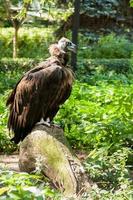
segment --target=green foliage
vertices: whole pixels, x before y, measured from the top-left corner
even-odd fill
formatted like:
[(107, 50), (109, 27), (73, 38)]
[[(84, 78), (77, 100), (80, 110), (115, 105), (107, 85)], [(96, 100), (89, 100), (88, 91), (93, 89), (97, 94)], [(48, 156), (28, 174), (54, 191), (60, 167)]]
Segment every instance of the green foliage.
[(9, 131), (7, 129), (7, 120), (8, 112), (6, 107), (5, 109), (5, 104), (7, 97), (7, 93), (4, 94), (6, 95), (0, 95), (0, 152), (4, 152), (7, 153), (11, 152), (15, 149), (15, 145), (14, 145), (10, 142)]
[(125, 58), (131, 58), (132, 56), (133, 46), (132, 42), (125, 38), (125, 36), (117, 36), (114, 34), (108, 34), (110, 35), (100, 37), (97, 42), (96, 42), (92, 45), (90, 45), (90, 41), (93, 39), (95, 42), (94, 38), (91, 38), (87, 36), (82, 39), (82, 35), (79, 37), (81, 38), (80, 41), (81, 45), (79, 45), (82, 51), (79, 51), (79, 56), (87, 59), (92, 58), (98, 58), (100, 59), (105, 58), (109, 59), (113, 58), (120, 58), (118, 59)]
[[(25, 19), (27, 25), (31, 24), (36, 26), (41, 25), (37, 22), (41, 22), (44, 25), (50, 24), (56, 21), (56, 24), (62, 20), (66, 20), (68, 17), (68, 16), (72, 14), (73, 10), (72, 1), (67, 2), (69, 1), (64, 2), (59, 0), (46, 0), (48, 1), (42, 0), (16, 0), (8, 1), (9, 5), (10, 5), (8, 9), (9, 9), (11, 15), (8, 17), (6, 11), (5, 6), (7, 6), (6, 2), (3, 0), (1, 0), (0, 9), (0, 15), (1, 17), (0, 22), (1, 20), (5, 23), (2, 25), (4, 25), (9, 27), (13, 25), (11, 23), (9, 24), (7, 23), (8, 19), (6, 18), (10, 18), (9, 20), (11, 21), (11, 17), (12, 18), (16, 17), (19, 22), (21, 26), (22, 25)], [(15, 10), (13, 9), (15, 6)], [(14, 12), (11, 11), (13, 10)]]
[[(52, 41), (56, 39), (53, 38), (53, 29), (49, 28), (39, 28), (41, 29), (35, 28), (21, 28), (19, 31), (18, 43), (19, 49), (19, 57), (32, 58), (44, 58), (48, 57), (48, 48), (50, 43), (52, 43)], [(12, 44), (13, 32), (13, 28), (0, 28), (0, 58), (5, 57), (12, 57), (12, 48), (13, 42)]]
[[(93, 35), (88, 35), (84, 36), (80, 33), (79, 42), (79, 51), (78, 56), (79, 58), (84, 58), (84, 62), (89, 59), (96, 59), (96, 58), (100, 59), (102, 58), (111, 59), (132, 58), (133, 46), (132, 42), (128, 40), (125, 36), (117, 36), (114, 34), (110, 34), (106, 36), (103, 36), (98, 39)], [(56, 41), (55, 37), (53, 36), (54, 30), (55, 29), (49, 28), (21, 28), (19, 31), (18, 45), (19, 47), (19, 57), (32, 58), (36, 59), (45, 58), (49, 56), (48, 50), (49, 44)], [(12, 57), (12, 47), (13, 29), (11, 28), (0, 28), (0, 58), (7, 57)], [(82, 60), (83, 59), (80, 59), (79, 62)]]
[(4, 58), (0, 60), (0, 72), (3, 73), (8, 72), (13, 73), (17, 73), (15, 74), (19, 73), (22, 74), (22, 73), (27, 71), (28, 70), (32, 68), (40, 61), (41, 61), (41, 59), (37, 60), (25, 58), (16, 59), (8, 58)]
[(59, 193), (51, 188), (50, 187), (46, 179), (44, 181), (40, 175), (30, 175), (26, 173), (18, 173), (10, 171), (6, 171), (0, 170), (0, 199), (3, 200), (5, 199), (16, 200), (24, 199), (29, 200), (33, 199), (36, 200), (42, 200), (46, 199), (51, 200), (58, 200), (60, 196)]
[(129, 178), (128, 166), (126, 166), (127, 159), (130, 152), (128, 148), (123, 148), (117, 151), (110, 155), (110, 147), (104, 147), (102, 148), (93, 150), (89, 155), (85, 163), (86, 169), (89, 174), (90, 174), (90, 178), (97, 184), (92, 187), (92, 191), (90, 192), (90, 196), (95, 200), (95, 199), (106, 200), (110, 199), (115, 200), (119, 200), (123, 199), (124, 200), (128, 199), (132, 199), (132, 184), (130, 179)]
[(124, 179), (125, 178), (129, 178), (128, 175), (128, 170), (125, 168), (129, 152), (130, 151), (126, 148), (124, 148), (120, 150), (118, 150), (111, 155), (109, 151), (110, 147), (105, 147), (98, 149), (94, 149), (89, 155), (85, 163), (86, 168), (90, 175), (90, 178), (95, 182), (97, 182), (98, 186), (105, 189), (113, 189), (114, 192), (120, 185)]
[(133, 71), (133, 64), (132, 59), (124, 59), (120, 58), (122, 59), (86, 59), (79, 61), (78, 73), (81, 75), (82, 74), (84, 76), (88, 74), (95, 74), (93, 73), (97, 72), (102, 74), (108, 72), (113, 73), (113, 72), (125, 74), (130, 73)]
[[(104, 74), (109, 72), (110, 74), (115, 72), (118, 74), (127, 74), (132, 73), (133, 69), (133, 59), (83, 59), (85, 60), (81, 60), (77, 63), (79, 63), (77, 74), (80, 79), (82, 79), (86, 77), (91, 74), (94, 74), (96, 71), (99, 77), (101, 75), (99, 74)], [(44, 60), (45, 59), (30, 59), (26, 58), (16, 59), (15, 60), (11, 58), (4, 58), (0, 60), (0, 68), (1, 74), (0, 72), (1, 80), (0, 87), (1, 89), (1, 84), (5, 85), (7, 88), (6, 84), (7, 86), (11, 80), (9, 81), (7, 76), (7, 79), (3, 79), (4, 73), (8, 74), (9, 77), (9, 79), (13, 79), (14, 75), (13, 74), (14, 72), (17, 80), (18, 75), (16, 74), (23, 74), (23, 73), (37, 65), (37, 63), (38, 63)], [(9, 76), (9, 73), (10, 74), (12, 75)]]
[[(122, 75), (120, 80), (115, 74), (109, 74), (109, 81), (107, 76), (105, 76), (103, 81), (102, 77), (96, 78), (96, 85), (92, 85), (87, 84), (79, 82), (76, 82), (74, 87), (73, 92), (70, 98), (60, 111), (57, 120), (61, 122), (65, 127), (65, 131), (67, 136), (71, 142), (73, 146), (80, 147), (85, 146), (88, 148), (94, 148), (104, 146), (112, 145), (112, 149), (116, 149), (123, 144), (128, 146), (128, 140), (132, 141), (132, 134), (133, 130), (132, 121), (132, 114), (133, 106), (132, 108), (133, 88), (133, 84), (128, 83), (128, 79), (126, 76)], [(92, 79), (92, 84), (95, 82)]]
[(133, 47), (132, 43), (124, 37), (116, 36), (113, 34), (109, 34), (111, 35), (104, 36), (100, 38), (97, 45), (95, 49), (93, 49), (95, 58), (126, 58), (130, 58), (132, 53)]
[(133, 7), (133, 0), (130, 0), (130, 6)]
[(2, 59), (1, 61), (0, 59), (0, 81), (1, 79), (0, 84), (0, 92), (3, 93), (8, 89), (10, 89), (14, 87), (17, 82), (21, 77), (23, 74), (24, 73), (31, 68), (38, 62), (36, 61), (35, 61), (27, 59), (21, 59), (17, 60), (9, 59), (10, 60), (6, 59)]

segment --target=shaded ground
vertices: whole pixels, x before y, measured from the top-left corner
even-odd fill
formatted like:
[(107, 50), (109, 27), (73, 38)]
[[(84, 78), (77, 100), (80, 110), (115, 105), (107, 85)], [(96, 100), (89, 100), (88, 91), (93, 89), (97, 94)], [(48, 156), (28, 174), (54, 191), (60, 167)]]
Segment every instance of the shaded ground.
[(18, 163), (19, 157), (18, 159), (18, 154), (13, 154), (15, 155), (0, 155), (0, 168), (3, 168), (8, 170), (19, 171), (19, 167)]

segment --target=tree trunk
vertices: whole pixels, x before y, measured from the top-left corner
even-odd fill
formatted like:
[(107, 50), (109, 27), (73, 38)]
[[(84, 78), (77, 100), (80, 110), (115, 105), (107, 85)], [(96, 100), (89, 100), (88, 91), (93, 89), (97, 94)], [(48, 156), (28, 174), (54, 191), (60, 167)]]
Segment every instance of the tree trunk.
[(13, 43), (13, 58), (17, 58), (18, 56), (18, 32), (19, 28), (15, 25), (14, 26), (14, 30)]
[[(75, 0), (74, 5), (74, 13), (73, 18), (72, 22), (73, 20), (72, 33), (72, 42), (77, 45), (78, 45), (78, 31), (79, 27), (80, 13), (80, 0)], [(72, 53), (71, 64), (73, 68), (74, 71), (76, 71), (77, 67), (77, 54), (73, 53)]]
[(38, 170), (48, 177), (57, 189), (58, 187), (65, 197), (75, 197), (77, 200), (83, 192), (90, 189), (90, 184), (88, 180), (88, 177), (85, 172), (80, 162), (73, 154), (67, 142), (62, 129), (54, 126), (48, 127), (44, 125), (37, 125), (27, 137), (23, 141), (20, 146), (19, 165), (21, 171), (31, 172), (35, 170)]

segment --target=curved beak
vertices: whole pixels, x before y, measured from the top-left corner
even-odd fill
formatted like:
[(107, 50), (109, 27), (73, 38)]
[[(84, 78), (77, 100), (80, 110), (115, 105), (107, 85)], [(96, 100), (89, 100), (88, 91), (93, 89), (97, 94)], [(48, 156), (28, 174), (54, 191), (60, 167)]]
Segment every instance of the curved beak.
[(77, 51), (76, 45), (74, 43), (70, 43), (72, 44), (68, 47), (68, 51), (69, 50), (73, 52), (76, 53)]

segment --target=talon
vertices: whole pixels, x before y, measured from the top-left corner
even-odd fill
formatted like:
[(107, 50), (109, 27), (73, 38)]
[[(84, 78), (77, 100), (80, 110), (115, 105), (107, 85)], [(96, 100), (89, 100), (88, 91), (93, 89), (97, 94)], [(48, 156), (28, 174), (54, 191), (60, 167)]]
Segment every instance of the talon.
[(49, 127), (51, 126), (50, 122), (48, 120), (44, 121), (42, 118), (39, 123), (38, 121), (36, 124), (37, 125), (45, 125)]

